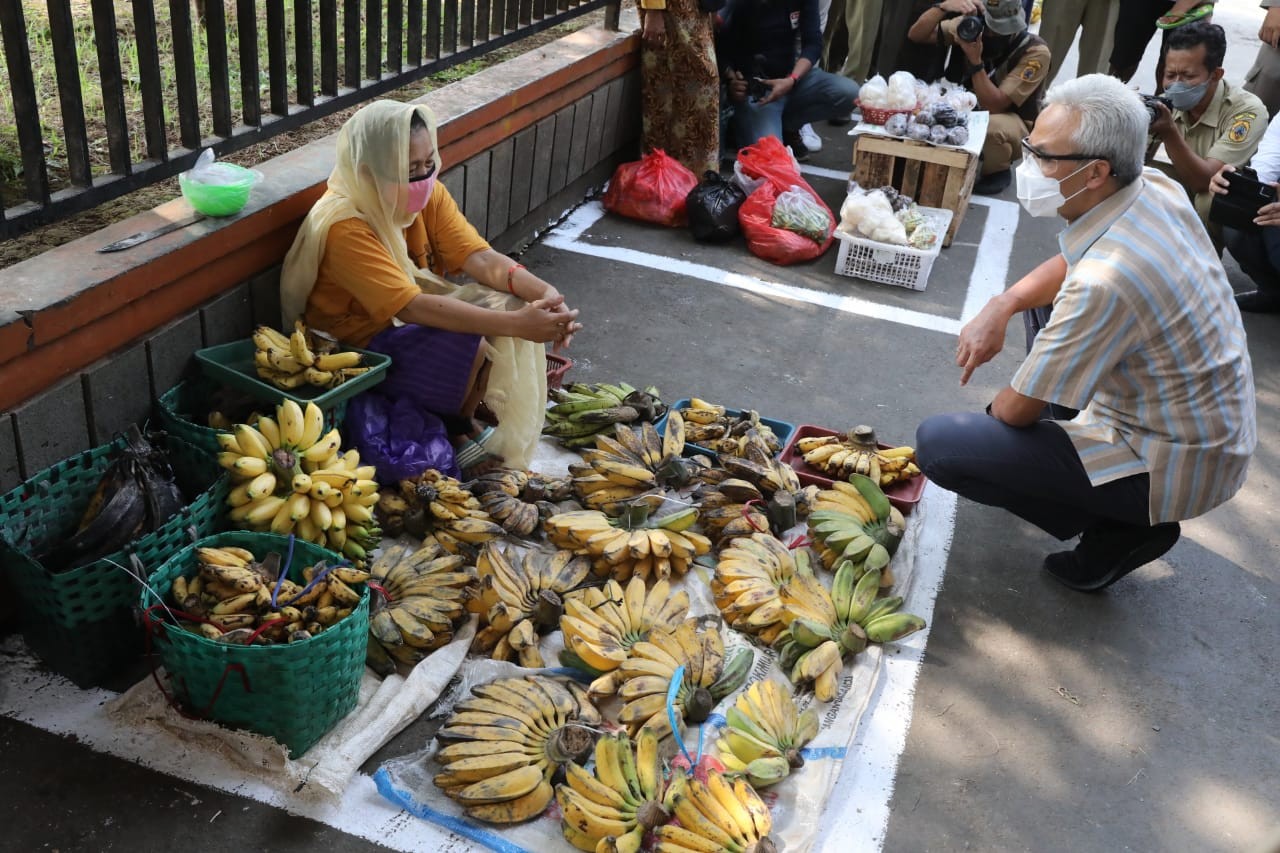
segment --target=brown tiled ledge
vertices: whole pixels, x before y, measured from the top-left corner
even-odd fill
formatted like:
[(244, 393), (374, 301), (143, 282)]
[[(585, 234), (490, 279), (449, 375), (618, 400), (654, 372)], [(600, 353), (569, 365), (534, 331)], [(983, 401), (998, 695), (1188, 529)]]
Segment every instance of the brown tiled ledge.
[[(247, 209), (235, 218), (204, 221), (118, 254), (97, 254), (98, 247), (190, 214), (186, 200), (177, 199), (0, 272), (0, 412), (7, 411), (91, 363), (123, 347), (281, 261), (304, 214), (322, 192), (331, 166), (336, 138), (331, 136), (258, 165), (267, 180), (256, 188)], [(635, 13), (624, 17), (620, 34), (592, 26), (421, 98), (435, 110), (441, 122), (439, 138), (446, 169), (491, 147), (638, 66)]]

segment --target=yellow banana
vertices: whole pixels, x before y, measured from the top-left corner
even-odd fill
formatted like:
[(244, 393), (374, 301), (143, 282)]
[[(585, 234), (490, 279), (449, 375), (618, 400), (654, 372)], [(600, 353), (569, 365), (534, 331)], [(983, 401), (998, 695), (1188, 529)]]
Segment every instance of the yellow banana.
[(280, 437), (286, 445), (292, 448), (300, 448), (304, 425), (304, 417), (303, 410), (295, 400), (285, 397), (277, 408), (277, 418), (279, 425)]
[(323, 435), (324, 417), (322, 410), (313, 402), (308, 402), (303, 411), (303, 426), (296, 446), (301, 449), (309, 448), (318, 442)]

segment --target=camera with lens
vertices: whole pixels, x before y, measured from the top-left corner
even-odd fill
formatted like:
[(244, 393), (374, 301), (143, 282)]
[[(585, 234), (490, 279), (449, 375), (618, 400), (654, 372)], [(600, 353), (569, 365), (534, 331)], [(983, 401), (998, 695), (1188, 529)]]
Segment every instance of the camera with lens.
[(969, 43), (977, 41), (983, 34), (986, 26), (984, 17), (975, 15), (968, 15), (961, 18), (956, 27), (956, 37), (962, 41)]
[(1153, 123), (1159, 118), (1160, 114), (1157, 104), (1162, 104), (1171, 111), (1174, 109), (1170, 99), (1162, 95), (1150, 95), (1140, 94), (1140, 97), (1149, 115), (1149, 122)]
[(770, 94), (772, 87), (766, 84), (763, 79), (756, 77), (752, 77), (748, 82), (748, 86), (747, 91), (749, 99), (753, 102), (757, 102), (763, 100)]

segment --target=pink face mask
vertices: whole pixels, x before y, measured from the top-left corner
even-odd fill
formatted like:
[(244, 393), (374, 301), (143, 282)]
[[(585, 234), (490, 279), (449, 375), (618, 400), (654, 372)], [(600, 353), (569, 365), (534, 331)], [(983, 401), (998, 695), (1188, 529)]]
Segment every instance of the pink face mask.
[(436, 182), (436, 175), (434, 174), (418, 180), (413, 180), (408, 183), (406, 189), (407, 193), (406, 208), (407, 212), (416, 214), (426, 207)]

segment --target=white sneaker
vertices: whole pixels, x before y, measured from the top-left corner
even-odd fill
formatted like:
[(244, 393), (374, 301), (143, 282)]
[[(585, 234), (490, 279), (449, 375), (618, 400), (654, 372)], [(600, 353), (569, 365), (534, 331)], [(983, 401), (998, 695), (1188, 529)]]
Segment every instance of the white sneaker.
[(805, 124), (800, 128), (799, 133), (801, 140), (809, 151), (816, 152), (822, 150), (822, 139), (815, 131), (810, 124)]

